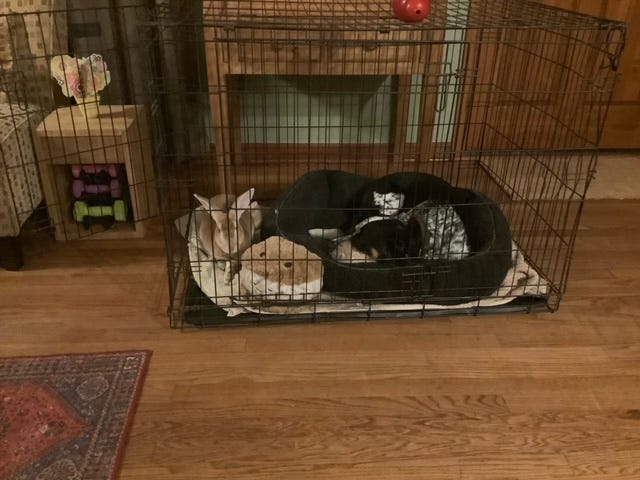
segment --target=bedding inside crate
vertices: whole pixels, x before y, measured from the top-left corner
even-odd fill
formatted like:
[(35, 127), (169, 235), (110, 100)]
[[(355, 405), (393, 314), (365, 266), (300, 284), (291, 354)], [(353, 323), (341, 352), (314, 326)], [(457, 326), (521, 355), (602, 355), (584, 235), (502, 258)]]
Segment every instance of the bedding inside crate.
[[(285, 301), (280, 298), (248, 298), (243, 294), (238, 274), (230, 285), (225, 285), (222, 272), (201, 248), (197, 236), (199, 220), (206, 212), (200, 208), (177, 221), (178, 230), (188, 239), (189, 258), (194, 279), (205, 294), (231, 316), (249, 312), (269, 314), (309, 314), (345, 312), (432, 310), (447, 308), (461, 309), (505, 304), (520, 296), (543, 296), (547, 294), (547, 284), (527, 263), (518, 248), (511, 241), (506, 222), (498, 207), (479, 193), (450, 187), (439, 178), (423, 174), (398, 174), (377, 181), (392, 181), (406, 190), (409, 203), (418, 203), (426, 196), (453, 203), (468, 229), (481, 233), (469, 235), (473, 253), (464, 261), (442, 262), (424, 262), (420, 265), (346, 264), (332, 259), (326, 242), (309, 236), (309, 227), (337, 228), (354, 221), (353, 212), (363, 211), (355, 198), (372, 180), (350, 174), (322, 171), (305, 175), (275, 202), (272, 213), (266, 215), (263, 227), (264, 238), (277, 233), (306, 247), (321, 256), (324, 268), (324, 285), (321, 294)], [(390, 285), (389, 280), (410, 278), (415, 271), (430, 273), (417, 275), (412, 291)], [(350, 282), (356, 286), (349, 290)]]

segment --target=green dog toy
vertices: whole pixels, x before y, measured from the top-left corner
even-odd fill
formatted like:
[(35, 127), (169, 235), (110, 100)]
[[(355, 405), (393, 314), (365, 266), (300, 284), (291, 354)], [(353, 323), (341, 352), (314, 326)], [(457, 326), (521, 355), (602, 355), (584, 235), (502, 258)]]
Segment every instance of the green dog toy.
[(108, 216), (112, 217), (117, 221), (124, 222), (127, 218), (127, 208), (126, 203), (122, 200), (115, 200), (112, 206), (89, 206), (85, 201), (75, 201), (73, 211), (75, 222), (83, 222), (86, 217), (103, 217)]

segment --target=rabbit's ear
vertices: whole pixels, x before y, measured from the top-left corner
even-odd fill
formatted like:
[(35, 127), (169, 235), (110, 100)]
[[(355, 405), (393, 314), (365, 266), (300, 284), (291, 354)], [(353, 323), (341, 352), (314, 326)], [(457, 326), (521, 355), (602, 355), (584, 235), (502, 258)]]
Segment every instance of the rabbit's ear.
[(194, 194), (195, 199), (196, 198), (203, 208), (205, 208), (208, 212), (211, 211), (211, 206), (210, 199), (197, 194)]
[(232, 205), (228, 215), (228, 219), (231, 225), (236, 226), (239, 222), (241, 217), (250, 210), (251, 206), (251, 200), (254, 194), (255, 190), (253, 187), (236, 198)]
[(220, 207), (213, 204), (212, 199), (207, 198), (197, 194), (194, 194), (194, 196), (209, 214), (214, 221), (216, 225), (221, 226), (226, 225), (227, 221), (227, 212), (220, 209)]
[(232, 206), (232, 209), (245, 210), (250, 208), (251, 201), (256, 189), (252, 188), (237, 197)]

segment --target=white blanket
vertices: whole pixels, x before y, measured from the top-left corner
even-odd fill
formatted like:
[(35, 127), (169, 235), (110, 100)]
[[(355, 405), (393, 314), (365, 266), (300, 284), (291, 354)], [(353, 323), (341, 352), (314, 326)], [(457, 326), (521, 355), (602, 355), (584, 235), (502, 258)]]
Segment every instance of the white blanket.
[(192, 272), (196, 282), (203, 292), (216, 304), (224, 309), (230, 317), (243, 313), (281, 314), (365, 313), (370, 312), (415, 311), (450, 309), (463, 309), (504, 305), (521, 296), (545, 296), (548, 292), (548, 284), (526, 261), (514, 242), (512, 252), (513, 266), (507, 273), (500, 287), (489, 296), (454, 305), (444, 305), (425, 303), (364, 304), (360, 301), (337, 297), (329, 293), (323, 293), (316, 301), (303, 304), (288, 305), (284, 304), (266, 306), (250, 302), (240, 297), (240, 288), (237, 274), (230, 285), (225, 285), (223, 280), (224, 272), (216, 267), (214, 260), (207, 257), (206, 253), (200, 248), (197, 236), (199, 218), (207, 213), (201, 208), (176, 220), (176, 226), (180, 232), (188, 241), (188, 250)]

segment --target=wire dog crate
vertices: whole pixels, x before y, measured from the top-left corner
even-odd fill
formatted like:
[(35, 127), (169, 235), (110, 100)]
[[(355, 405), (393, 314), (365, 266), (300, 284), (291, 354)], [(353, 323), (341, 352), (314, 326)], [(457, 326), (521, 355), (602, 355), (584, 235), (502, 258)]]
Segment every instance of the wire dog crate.
[[(166, 238), (171, 326), (178, 327), (401, 316), (415, 317), (558, 309), (565, 288), (582, 207), (596, 165), (598, 145), (625, 41), (625, 24), (570, 12), (525, 0), (432, 0), (430, 13), (422, 23), (405, 23), (395, 18), (388, 0), (204, 0), (200, 2), (149, 2), (90, 10), (58, 6), (49, 12), (24, 13), (16, 18), (34, 26), (38, 39), (26, 39), (39, 50), (18, 55), (19, 35), (14, 17), (7, 16), (15, 57), (39, 77), (23, 82), (37, 96), (26, 99), (35, 108), (33, 130), (38, 161), (22, 159), (20, 167), (32, 177), (34, 190), (44, 187), (48, 213), (59, 240), (95, 234), (71, 215), (72, 162), (99, 168), (110, 162), (127, 166), (123, 176), (131, 212), (115, 231), (134, 231), (159, 208)], [(59, 87), (47, 77), (52, 58), (67, 53), (84, 55), (101, 52), (112, 70), (112, 79), (97, 120), (77, 122), (79, 107), (59, 95)], [(62, 127), (68, 115), (74, 128)]]
[[(574, 242), (585, 195), (596, 166), (598, 141), (616, 78), (616, 70), (625, 39), (625, 25), (521, 0), (433, 1), (426, 21), (414, 25), (395, 19), (388, 1), (246, 1), (205, 1), (201, 11), (173, 13), (167, 10), (158, 18), (160, 51), (154, 99), (164, 110), (162, 144), (157, 146), (168, 253), (172, 325), (218, 325), (401, 315), (418, 316), (505, 311), (556, 310), (565, 291)], [(424, 240), (444, 233), (458, 220), (463, 224), (469, 251), (454, 259), (450, 240)], [(366, 201), (374, 193), (384, 201), (401, 192), (401, 204), (387, 210)], [(427, 220), (410, 230), (410, 213)], [(225, 278), (223, 257), (234, 270)], [(338, 255), (338, 246), (348, 245), (348, 254)], [(435, 242), (441, 250), (425, 252)]]

